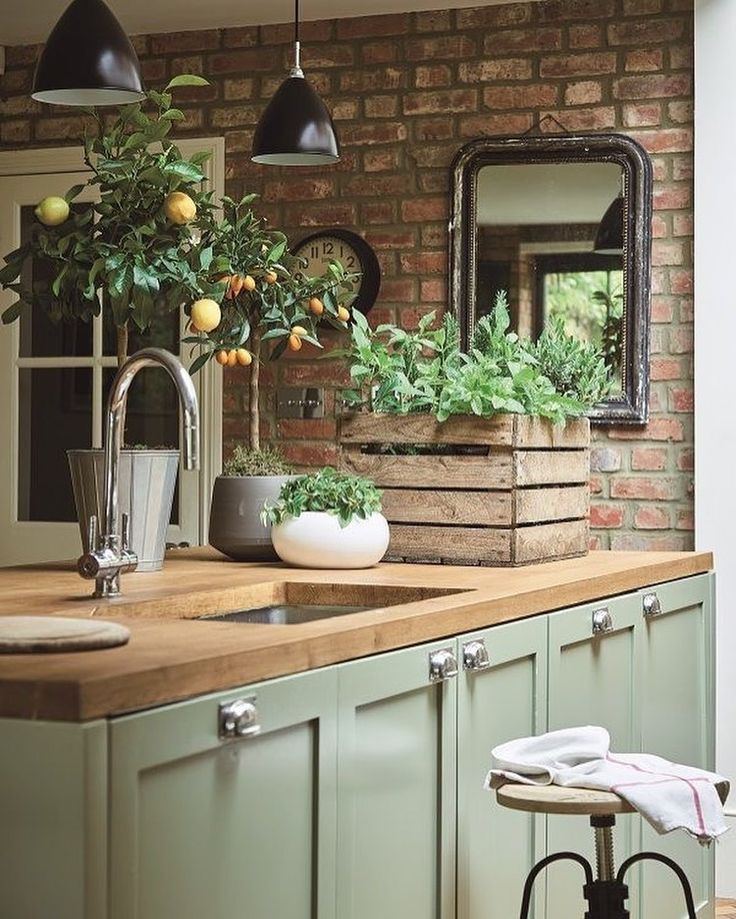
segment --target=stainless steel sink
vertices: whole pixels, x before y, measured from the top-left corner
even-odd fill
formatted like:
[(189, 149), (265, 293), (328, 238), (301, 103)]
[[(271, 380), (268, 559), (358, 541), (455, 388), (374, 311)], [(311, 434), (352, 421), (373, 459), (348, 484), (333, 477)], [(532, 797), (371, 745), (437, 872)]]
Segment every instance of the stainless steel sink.
[(196, 617), (200, 620), (266, 624), (273, 625), (284, 625), (299, 624), (364, 611), (370, 608), (366, 606), (346, 605), (278, 604), (255, 609), (246, 609), (215, 615)]

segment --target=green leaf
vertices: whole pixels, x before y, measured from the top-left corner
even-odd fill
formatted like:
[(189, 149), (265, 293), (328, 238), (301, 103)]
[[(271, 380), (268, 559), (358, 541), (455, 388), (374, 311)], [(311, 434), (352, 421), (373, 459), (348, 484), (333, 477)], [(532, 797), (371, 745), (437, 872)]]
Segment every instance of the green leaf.
[(205, 177), (197, 165), (187, 161), (180, 161), (167, 164), (163, 167), (164, 174), (168, 176), (173, 176), (190, 183), (195, 183), (203, 181)]
[(20, 299), (14, 303), (3, 311), (2, 316), (2, 322), (5, 324), (10, 324), (18, 318), (24, 306), (27, 305)]
[(207, 351), (197, 356), (192, 363), (189, 369), (189, 373), (192, 375), (199, 371), (212, 357), (214, 353), (213, 351)]
[(182, 74), (176, 76), (170, 81), (166, 87), (166, 91), (183, 86), (204, 86), (209, 85), (209, 81), (205, 78), (201, 76), (192, 74)]
[(68, 203), (72, 202), (86, 187), (86, 184), (77, 184), (68, 190), (64, 196), (64, 200)]

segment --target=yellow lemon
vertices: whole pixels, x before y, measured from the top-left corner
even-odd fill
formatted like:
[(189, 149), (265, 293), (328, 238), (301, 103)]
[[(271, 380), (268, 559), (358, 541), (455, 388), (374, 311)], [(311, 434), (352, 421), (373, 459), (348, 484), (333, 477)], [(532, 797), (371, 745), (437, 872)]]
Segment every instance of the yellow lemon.
[(166, 198), (164, 202), (164, 211), (169, 222), (178, 225), (185, 225), (194, 219), (197, 213), (197, 209), (194, 201), (189, 195), (183, 192), (176, 191), (170, 193)]
[(57, 226), (63, 223), (68, 219), (70, 212), (70, 206), (64, 198), (56, 196), (48, 196), (43, 199), (36, 208), (34, 213), (38, 220), (43, 224), (47, 226)]
[(219, 324), (221, 320), (221, 310), (219, 305), (213, 300), (205, 298), (194, 302), (191, 308), (191, 325), (198, 331), (207, 333), (215, 329)]

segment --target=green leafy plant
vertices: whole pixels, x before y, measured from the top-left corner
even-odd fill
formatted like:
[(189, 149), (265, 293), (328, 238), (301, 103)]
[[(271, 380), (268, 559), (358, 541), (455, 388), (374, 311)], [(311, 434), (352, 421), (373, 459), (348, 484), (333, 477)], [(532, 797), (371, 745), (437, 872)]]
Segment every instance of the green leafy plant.
[(470, 352), (466, 355), (459, 350), (456, 320), (446, 314), (441, 327), (431, 332), (434, 313), (423, 318), (416, 332), (407, 332), (386, 324), (372, 331), (366, 321), (356, 321), (352, 330), (352, 347), (348, 353), (354, 387), (344, 397), (348, 405), (386, 413), (432, 412), (442, 422), (452, 415), (471, 414), (486, 417), (501, 413), (519, 413), (547, 418), (557, 423), (586, 412), (607, 393), (611, 381), (600, 350), (568, 337), (561, 322), (549, 327), (537, 343), (520, 339), (511, 329), (506, 293), (499, 293), (492, 313), (482, 318), (476, 326)]
[(338, 261), (331, 261), (324, 275), (317, 277), (304, 276), (302, 262), (290, 252), (284, 233), (268, 230), (263, 219), (255, 215), (250, 206), (255, 196), (249, 195), (237, 202), (228, 197), (222, 198), (223, 214), (221, 218), (208, 209), (198, 222), (201, 238), (195, 256), (194, 270), (200, 278), (200, 295), (212, 299), (221, 306), (221, 320), (208, 332), (197, 331), (183, 340), (199, 350), (190, 370), (196, 372), (213, 357), (232, 366), (237, 360), (249, 366), (249, 447), (257, 452), (260, 447), (259, 383), (263, 344), (271, 342), (270, 360), (278, 359), (286, 350), (299, 351), (305, 342), (320, 349), (319, 326), (325, 322), (340, 330), (347, 329), (354, 282), (358, 275), (346, 271)]
[[(44, 309), (53, 320), (68, 319), (88, 321), (103, 309), (109, 310), (117, 330), (117, 353), (119, 364), (127, 357), (128, 328), (131, 321), (143, 332), (149, 327), (156, 312), (176, 309), (199, 288), (197, 273), (194, 215), (206, 217), (212, 213), (211, 195), (202, 191), (204, 152), (186, 159), (168, 136), (174, 124), (185, 117), (172, 103), (176, 87), (206, 84), (207, 80), (195, 75), (176, 76), (162, 92), (148, 91), (145, 104), (123, 105), (110, 124), (93, 109), (88, 111), (94, 130), (88, 130), (84, 139), (85, 161), (92, 174), (86, 183), (72, 186), (65, 194), (68, 216), (63, 222), (50, 226), (38, 219), (29, 242), (5, 257), (6, 264), (0, 272), (0, 286), (17, 294), (18, 299), (2, 314), (3, 323), (15, 321), (23, 309)], [(25, 287), (22, 280), (24, 264), (31, 259), (50, 265), (53, 283)], [(98, 200), (74, 203), (87, 187), (96, 190)], [(171, 193), (184, 201), (184, 208), (173, 213)]]
[(355, 518), (364, 519), (381, 510), (381, 493), (369, 479), (338, 472), (333, 467), (325, 467), (312, 474), (300, 476), (285, 483), (282, 487), (278, 501), (264, 506), (262, 517), (264, 524), (278, 525), (288, 518), (298, 518), (302, 513), (310, 511), (330, 513), (337, 517), (342, 527), (346, 526)]
[(279, 450), (274, 448), (268, 447), (258, 450), (252, 450), (241, 445), (237, 445), (224, 465), (223, 475), (229, 477), (280, 476), (292, 474), (293, 470)]

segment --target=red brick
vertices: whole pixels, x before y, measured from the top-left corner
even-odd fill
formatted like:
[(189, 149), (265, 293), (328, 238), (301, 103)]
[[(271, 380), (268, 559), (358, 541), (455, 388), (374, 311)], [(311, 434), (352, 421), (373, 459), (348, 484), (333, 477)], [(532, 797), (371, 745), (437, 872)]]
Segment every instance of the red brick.
[(539, 66), (541, 77), (576, 77), (614, 73), (616, 69), (616, 54), (612, 52), (590, 52), (586, 53), (557, 55), (542, 58)]
[(343, 186), (343, 194), (349, 197), (355, 196), (360, 197), (366, 196), (370, 197), (397, 196), (412, 193), (411, 176), (405, 174), (385, 175), (368, 174), (364, 175), (357, 175), (348, 180)]
[(396, 42), (383, 40), (375, 42), (363, 43), (361, 49), (362, 61), (367, 64), (374, 64), (389, 63), (397, 61), (399, 56), (399, 49)]
[[(247, 27), (243, 29), (229, 29), (225, 31), (225, 45), (231, 44), (234, 46), (239, 44), (238, 38), (242, 37), (242, 43), (248, 46), (258, 44), (258, 34), (260, 30), (260, 44), (265, 45), (285, 44), (292, 47), (294, 39), (294, 29), (292, 21), (274, 24), (269, 24), (258, 27)], [(334, 40), (334, 24), (329, 20), (322, 19), (313, 21), (301, 21), (300, 26), (300, 39), (304, 45), (310, 44), (317, 42)], [(234, 36), (232, 42), (228, 43), (228, 36), (232, 32)]]
[(376, 172), (396, 170), (399, 168), (400, 158), (399, 150), (394, 149), (373, 149), (365, 152), (363, 156), (363, 167), (366, 172)]
[(607, 31), (608, 41), (611, 46), (624, 45), (635, 45), (657, 43), (670, 43), (679, 39), (683, 36), (685, 29), (685, 21), (681, 19), (657, 19), (626, 22), (618, 22), (609, 25)]
[[(244, 48), (255, 47), (258, 43), (258, 27), (254, 26), (247, 27), (227, 28), (222, 33), (224, 47), (229, 48)], [(274, 27), (268, 26), (264, 26), (264, 44), (270, 44), (274, 43), (273, 39), (267, 32)], [(293, 40), (293, 29), (290, 24), (288, 27), (290, 34), (289, 41)], [(309, 24), (303, 22), (302, 30)], [(310, 36), (310, 40), (315, 40), (313, 36)]]
[(367, 146), (378, 144), (387, 144), (405, 141), (407, 137), (407, 130), (406, 125), (400, 122), (378, 122), (374, 124), (361, 124), (343, 127), (340, 138), (343, 145), (348, 146), (354, 145)]
[(35, 64), (41, 52), (43, 45), (38, 44), (22, 46), (24, 45), (9, 46), (5, 48), (5, 63), (8, 70), (30, 64)]
[(31, 122), (28, 120), (3, 120), (0, 124), (0, 140), (5, 144), (12, 145), (16, 145), (29, 142), (31, 138)]
[(418, 307), (412, 307), (407, 309), (402, 309), (400, 313), (400, 325), (403, 329), (410, 330), (415, 330), (423, 317), (433, 312), (436, 314), (433, 322), (431, 328), (438, 328), (441, 321), (441, 316), (437, 310)]
[(517, 114), (511, 113), (502, 115), (486, 115), (461, 118), (460, 125), (460, 136), (464, 138), (470, 138), (485, 134), (490, 135), (521, 134), (532, 127), (532, 114)]
[(600, 82), (592, 81), (578, 81), (580, 82), (568, 83), (565, 89), (564, 99), (565, 105), (571, 105), (592, 104), (600, 102), (602, 98), (602, 86)]
[(398, 106), (398, 98), (394, 95), (388, 96), (372, 96), (364, 98), (364, 111), (367, 118), (377, 118), (396, 117)]
[(676, 523), (676, 530), (684, 530), (693, 531), (695, 528), (695, 519), (693, 511), (689, 509), (685, 510), (680, 510), (677, 512)]
[(616, 123), (615, 109), (611, 106), (589, 108), (576, 108), (553, 111), (549, 113), (562, 123), (568, 131), (597, 131), (615, 127)]
[(624, 14), (640, 16), (662, 12), (663, 8), (663, 0), (624, 0)]
[(467, 9), (459, 9), (456, 14), (457, 28), (462, 29), (495, 29), (517, 25), (521, 25), (531, 21), (532, 17), (531, 7), (529, 3), (508, 3), (501, 5), (488, 5)]
[(363, 203), (360, 205), (361, 223), (368, 225), (386, 225), (395, 223), (397, 214), (396, 211), (396, 202), (392, 201), (382, 201)]
[(597, 48), (603, 46), (603, 32), (601, 26), (590, 24), (583, 24), (581, 25), (571, 25), (568, 31), (568, 40), (570, 49), (584, 49)]
[(629, 72), (654, 72), (663, 70), (663, 51), (660, 49), (636, 49), (626, 53), (625, 60), (625, 70)]
[(352, 203), (335, 201), (327, 203), (312, 203), (307, 211), (303, 205), (286, 208), (286, 223), (292, 226), (323, 227), (333, 225), (341, 225), (354, 226), (357, 222), (356, 206)]
[(673, 216), (673, 235), (677, 237), (682, 236), (692, 236), (694, 232), (694, 219), (692, 214), (677, 214)]
[(656, 102), (650, 103), (625, 103), (622, 110), (623, 114), (623, 122), (625, 126), (630, 127), (655, 126), (661, 124), (661, 104)]
[(666, 448), (652, 447), (636, 447), (632, 449), (631, 458), (631, 469), (634, 471), (662, 471), (666, 470), (668, 461), (668, 453)]
[(653, 357), (650, 364), (650, 372), (652, 381), (673, 380), (677, 380), (682, 379), (682, 367), (680, 358), (666, 356), (668, 357)]
[(676, 413), (687, 413), (692, 414), (694, 410), (694, 393), (692, 387), (676, 387), (669, 390), (669, 410)]
[(452, 120), (448, 118), (439, 118), (424, 120), (414, 122), (414, 136), (417, 141), (438, 141), (450, 139), (454, 136), (454, 125)]
[(558, 98), (559, 90), (557, 86), (550, 84), (524, 84), (522, 85), (486, 87), (483, 92), (483, 100), (485, 107), (493, 109), (516, 109), (537, 108), (556, 105)]
[(452, 81), (452, 71), (450, 67), (446, 65), (433, 65), (431, 66), (420, 66), (416, 68), (414, 81), (417, 88), (428, 88), (449, 86)]
[(616, 440), (668, 441), (676, 442), (684, 440), (684, 431), (682, 421), (672, 418), (661, 417), (652, 419), (644, 428), (612, 428), (609, 433), (610, 437)]
[(670, 273), (670, 283), (672, 294), (679, 294), (692, 295), (694, 286), (693, 283), (693, 274), (691, 270), (685, 269), (675, 270)]
[(540, 21), (566, 21), (576, 19), (606, 19), (614, 16), (616, 9), (615, 0), (549, 0), (537, 9)]
[(689, 96), (692, 91), (692, 78), (690, 74), (647, 74), (649, 75), (623, 77), (614, 81), (614, 97), (621, 99), (649, 99), (676, 96)]
[(688, 185), (677, 184), (679, 185), (661, 186), (655, 190), (653, 197), (654, 207), (658, 210), (669, 210), (686, 208), (690, 206), (692, 202), (692, 188)]
[(445, 252), (416, 252), (406, 253), (401, 256), (401, 265), (402, 271), (411, 274), (435, 274), (447, 272), (447, 256)]
[(416, 281), (411, 278), (393, 278), (383, 280), (381, 285), (380, 298), (381, 303), (411, 303), (415, 301), (416, 295)]
[(416, 13), (414, 22), (416, 31), (421, 32), (445, 32), (451, 30), (451, 10), (436, 10)]
[(4, 98), (19, 93), (29, 93), (31, 89), (33, 80), (33, 71), (29, 69), (20, 69), (18, 70), (9, 70), (0, 77), (0, 92)]
[(340, 75), (340, 91), (345, 92), (370, 92), (380, 90), (393, 90), (403, 87), (406, 83), (406, 72), (396, 67), (383, 67), (371, 70), (344, 73)]
[(280, 438), (319, 440), (336, 440), (336, 423), (334, 418), (326, 418), (314, 419), (279, 419), (277, 428)]
[(422, 280), (420, 284), (420, 301), (426, 303), (444, 303), (447, 298), (447, 286), (444, 281), (436, 279), (430, 279), (426, 280)]
[(635, 534), (616, 534), (611, 539), (611, 549), (615, 551), (683, 551), (688, 548), (688, 543), (684, 537), (672, 535), (654, 537)]
[(622, 499), (653, 500), (665, 501), (674, 499), (678, 494), (678, 480), (673, 478), (659, 478), (640, 476), (623, 477), (615, 476), (611, 479), (611, 497)]
[(478, 100), (477, 91), (473, 89), (455, 89), (457, 90), (426, 92), (418, 92), (405, 95), (403, 101), (403, 112), (408, 115), (418, 115), (427, 114), (465, 112), (477, 110)]
[(153, 54), (167, 54), (171, 53), (178, 54), (191, 51), (207, 51), (219, 48), (221, 36), (219, 30), (174, 32), (150, 36), (150, 49)]
[(670, 511), (665, 507), (657, 506), (651, 507), (641, 507), (637, 509), (634, 518), (634, 526), (638, 529), (669, 529), (671, 525)]
[(416, 231), (412, 229), (398, 231), (396, 230), (383, 232), (379, 231), (370, 232), (365, 236), (374, 249), (408, 249), (416, 246)]
[(693, 122), (694, 118), (694, 105), (691, 99), (686, 101), (677, 101), (668, 103), (667, 107), (669, 116), (672, 121), (679, 124), (688, 124)]
[(657, 131), (631, 131), (631, 135), (637, 140), (651, 153), (664, 153), (687, 152), (693, 150), (693, 134), (692, 130), (681, 129), (661, 129)]
[(263, 197), (265, 201), (297, 201), (329, 198), (335, 195), (335, 184), (333, 179), (307, 179), (299, 180), (292, 179), (288, 180), (267, 182), (264, 187)]
[(255, 70), (260, 72), (274, 70), (280, 62), (279, 52), (274, 48), (258, 48), (212, 54), (208, 56), (207, 64), (208, 72), (213, 75), (232, 73), (243, 73), (248, 74)]
[(652, 249), (652, 264), (656, 266), (668, 266), (672, 265), (679, 266), (683, 264), (684, 260), (684, 251), (682, 243), (671, 241), (655, 240)]
[[(490, 55), (500, 55), (507, 53), (547, 51), (558, 50), (562, 48), (562, 30), (553, 28), (541, 28), (537, 29), (512, 30), (489, 34), (484, 41), (484, 51)], [(547, 75), (541, 72), (542, 77)], [(470, 57), (467, 53), (464, 57)]]
[(469, 36), (462, 34), (456, 34), (447, 36), (427, 37), (408, 40), (405, 45), (405, 52), (407, 61), (433, 61), (445, 59), (470, 58), (474, 55), (476, 50), (475, 41)]
[(693, 448), (685, 448), (678, 452), (676, 464), (679, 471), (693, 471), (695, 466), (694, 461), (695, 457)]
[(405, 35), (409, 32), (410, 18), (408, 13), (401, 13), (392, 15), (365, 16), (338, 20), (337, 27), (338, 38), (345, 39), (359, 39), (390, 35)]
[(463, 62), (458, 65), (458, 75), (461, 82), (471, 83), (497, 81), (524, 80), (530, 79), (532, 74), (532, 61), (524, 58), (493, 58), (486, 60)]
[(336, 466), (339, 461), (339, 452), (336, 445), (319, 444), (312, 444), (299, 442), (285, 442), (280, 445), (287, 460), (296, 466), (306, 468), (319, 467), (327, 465)]
[(402, 202), (401, 209), (402, 220), (409, 223), (418, 222), (422, 223), (434, 220), (447, 220), (449, 213), (449, 200), (445, 197), (439, 198), (417, 198)]
[(670, 66), (672, 70), (692, 70), (694, 63), (694, 52), (693, 43), (682, 46), (674, 46), (669, 48)]

